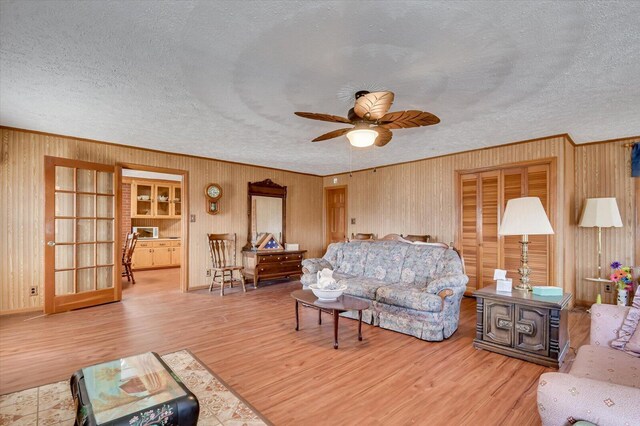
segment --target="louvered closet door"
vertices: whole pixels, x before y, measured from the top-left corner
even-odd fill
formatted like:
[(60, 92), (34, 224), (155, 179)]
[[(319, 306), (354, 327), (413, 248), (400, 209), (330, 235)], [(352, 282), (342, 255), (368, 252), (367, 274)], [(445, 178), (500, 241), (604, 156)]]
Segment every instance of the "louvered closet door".
[(478, 247), (478, 227), (477, 216), (478, 204), (477, 200), (478, 188), (478, 177), (474, 174), (461, 176), (460, 193), (461, 198), (460, 203), (461, 208), (460, 217), (461, 221), (460, 225), (460, 250), (465, 262), (465, 269), (469, 279), (467, 286), (469, 291), (475, 291), (478, 287), (477, 283)]
[[(530, 277), (531, 285), (551, 285), (550, 267), (552, 260), (550, 256), (551, 252), (551, 236), (545, 235), (533, 235), (529, 237), (529, 253), (528, 264), (532, 271)], [(539, 197), (543, 205), (548, 216), (552, 222), (549, 195), (549, 165), (540, 165), (527, 167), (527, 196)]]
[[(548, 215), (552, 220), (553, 208), (550, 198), (550, 164), (530, 165), (460, 175), (459, 224), (459, 236), (458, 245), (461, 249), (469, 281), (467, 288), (467, 294), (486, 286), (494, 284), (493, 275), (495, 268), (508, 270), (507, 276), (513, 279), (515, 286), (519, 279), (519, 273), (521, 248), (520, 241), (522, 236), (498, 236), (498, 227), (508, 200), (525, 196), (534, 196), (539, 197)], [(535, 285), (552, 285), (552, 273), (551, 268), (553, 256), (552, 238), (548, 236), (529, 236), (529, 265), (532, 270), (531, 283)]]
[[(509, 200), (522, 197), (526, 194), (525, 190), (526, 178), (525, 171), (522, 167), (515, 169), (509, 169), (503, 170), (502, 176), (503, 196), (503, 202), (501, 212), (501, 218), (506, 205)], [(521, 251), (520, 236), (502, 236), (503, 269), (507, 270), (507, 276), (513, 278), (515, 282), (519, 276), (518, 270), (520, 266), (520, 257)]]
[(488, 286), (494, 283), (493, 277), (495, 269), (499, 267), (500, 263), (500, 256), (498, 232), (499, 220), (500, 190), (500, 171), (492, 171), (480, 173), (480, 196), (481, 200), (480, 223), (480, 249), (481, 253), (479, 262), (482, 266), (478, 279), (482, 287)]

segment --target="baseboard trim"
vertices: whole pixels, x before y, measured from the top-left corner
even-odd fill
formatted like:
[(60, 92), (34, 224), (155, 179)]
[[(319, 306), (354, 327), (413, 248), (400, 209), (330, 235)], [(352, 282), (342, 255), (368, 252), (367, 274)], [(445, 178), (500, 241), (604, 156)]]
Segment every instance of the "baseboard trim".
[(37, 312), (44, 313), (44, 307), (40, 306), (42, 307), (34, 307), (24, 308), (9, 310), (0, 310), (0, 316), (4, 316), (20, 314), (33, 312)]

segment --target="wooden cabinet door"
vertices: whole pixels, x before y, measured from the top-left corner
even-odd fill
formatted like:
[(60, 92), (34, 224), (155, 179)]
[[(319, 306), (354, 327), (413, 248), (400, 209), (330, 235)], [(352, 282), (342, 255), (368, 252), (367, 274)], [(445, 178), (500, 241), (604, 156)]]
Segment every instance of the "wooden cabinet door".
[(148, 247), (140, 247), (139, 244), (136, 247), (132, 256), (132, 268), (135, 269), (149, 268), (153, 266), (153, 255), (152, 248)]
[(513, 304), (493, 300), (485, 299), (484, 304), (484, 317), (483, 322), (484, 326), (483, 335), (483, 340), (495, 343), (503, 346), (512, 347), (514, 334), (513, 330), (514, 308)]
[(515, 347), (530, 353), (536, 353), (545, 356), (549, 355), (548, 337), (549, 323), (549, 313), (548, 309), (517, 305), (516, 308), (516, 319), (514, 328), (515, 334)]
[(169, 184), (155, 184), (154, 187), (155, 196), (154, 197), (154, 203), (155, 217), (160, 218), (166, 218), (172, 216), (172, 186)]
[(155, 247), (153, 250), (153, 266), (157, 267), (162, 266), (168, 266), (172, 264), (171, 259), (171, 247)]
[(180, 265), (181, 263), (182, 248), (180, 247), (172, 247), (171, 250), (171, 264), (174, 265)]
[(177, 218), (181, 217), (182, 207), (181, 185), (173, 185), (171, 188), (171, 203), (172, 213), (171, 211), (172, 216)]
[(154, 197), (154, 187), (152, 184), (137, 182), (133, 182), (131, 186), (131, 213), (132, 217), (137, 218), (153, 217), (154, 213), (154, 205), (153, 201)]

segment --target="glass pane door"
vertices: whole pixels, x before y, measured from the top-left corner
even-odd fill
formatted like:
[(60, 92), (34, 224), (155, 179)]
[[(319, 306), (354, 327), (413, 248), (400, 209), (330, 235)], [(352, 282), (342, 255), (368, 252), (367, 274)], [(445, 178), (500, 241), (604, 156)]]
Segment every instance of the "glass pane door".
[(173, 215), (176, 216), (181, 216), (181, 199), (182, 201), (181, 192), (181, 187), (176, 185), (172, 187), (173, 191), (172, 201), (173, 203), (173, 210), (174, 208)]
[[(76, 162), (72, 160), (47, 157), (45, 164), (47, 195), (45, 204), (46, 220), (45, 284), (45, 312), (50, 313), (107, 302), (114, 300), (114, 292), (105, 293), (104, 301), (89, 293), (101, 290), (114, 289), (115, 249), (115, 188), (113, 167), (98, 165), (92, 169), (92, 163)], [(87, 300), (87, 305), (83, 305), (83, 300)]]
[(153, 211), (152, 207), (153, 203), (153, 185), (149, 184), (141, 184), (139, 183), (135, 185), (136, 192), (135, 193), (135, 210), (134, 215), (139, 217), (142, 216), (153, 216)]
[(156, 195), (155, 199), (156, 203), (156, 216), (170, 216), (171, 214), (170, 204), (171, 196), (171, 185), (156, 185)]

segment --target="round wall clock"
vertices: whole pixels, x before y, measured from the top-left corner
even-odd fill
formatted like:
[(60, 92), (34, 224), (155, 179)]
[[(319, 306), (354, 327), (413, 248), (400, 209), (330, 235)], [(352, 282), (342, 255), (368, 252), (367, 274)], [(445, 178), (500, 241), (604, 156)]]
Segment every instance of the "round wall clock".
[(222, 195), (222, 189), (220, 185), (214, 183), (210, 183), (205, 187), (206, 201), (206, 210), (208, 214), (215, 215), (219, 213), (219, 200)]
[(213, 200), (218, 200), (222, 195), (222, 189), (218, 184), (212, 183), (208, 185), (207, 185), (205, 189), (206, 196)]

